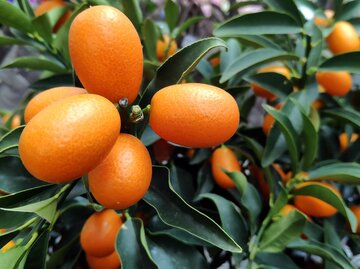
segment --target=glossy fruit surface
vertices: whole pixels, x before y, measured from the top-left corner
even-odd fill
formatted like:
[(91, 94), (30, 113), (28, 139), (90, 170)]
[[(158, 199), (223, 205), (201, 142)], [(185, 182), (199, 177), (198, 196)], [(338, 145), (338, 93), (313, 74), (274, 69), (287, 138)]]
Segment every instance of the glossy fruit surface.
[[(294, 198), (294, 203), (296, 207), (297, 208), (301, 211), (307, 215), (317, 217), (329, 217), (337, 213), (337, 209), (325, 202), (317, 198), (309, 196), (300, 195), (296, 195)], [(340, 196), (340, 194), (338, 190), (333, 186), (327, 183), (319, 182), (307, 182), (299, 184), (297, 188), (301, 188), (307, 185), (314, 184), (323, 185), (321, 186), (327, 187), (334, 191), (336, 194)]]
[(350, 90), (352, 85), (352, 78), (349, 72), (317, 72), (316, 75), (316, 79), (319, 85), (321, 85), (328, 94), (332, 96), (343, 96), (347, 94)]
[(61, 183), (70, 181), (80, 177), (88, 172), (101, 162), (110, 151), (118, 136), (120, 129), (120, 117), (118, 112), (113, 104), (103, 97), (91, 94), (79, 94), (57, 102), (38, 113), (27, 125), (24, 129), (20, 137), (19, 144), (19, 151), (20, 157), (27, 170), (34, 176), (39, 179), (52, 183)]
[(106, 209), (102, 211), (92, 214), (85, 222), (80, 234), (80, 244), (84, 250), (88, 255), (98, 257), (102, 257), (110, 255), (114, 252), (115, 248), (115, 240), (118, 232), (122, 224), (122, 220), (113, 209)]
[(87, 254), (86, 257), (87, 262), (90, 268), (91, 269), (117, 269), (120, 267), (121, 261), (120, 263), (120, 258), (117, 252), (115, 250), (113, 253), (109, 255), (104, 257), (100, 257), (92, 256)]
[(153, 97), (151, 102), (150, 119), (150, 124), (153, 130), (162, 138), (173, 143), (183, 146), (198, 148), (209, 147), (218, 145), (230, 139), (237, 129), (240, 119), (240, 113), (235, 99), (225, 91), (219, 88), (205, 84), (195, 83), (187, 83), (185, 84), (172, 85), (159, 90)]
[(58, 101), (74, 95), (87, 93), (85, 89), (80, 88), (76, 87), (58, 87), (46, 90), (38, 94), (30, 100), (25, 109), (24, 116), (25, 123), (27, 123), (39, 112), (46, 107)]
[(159, 61), (162, 62), (175, 53), (177, 49), (177, 45), (175, 40), (170, 40), (170, 37), (167, 35), (163, 35), (163, 39), (164, 40), (160, 39), (157, 41), (156, 50), (156, 54)]
[(89, 173), (88, 177), (90, 190), (98, 202), (107, 208), (120, 209), (124, 209), (129, 207), (138, 202), (145, 194), (149, 188), (152, 176), (152, 165), (150, 156), (146, 148), (140, 140), (133, 136), (128, 134), (120, 134), (111, 151), (104, 161)]
[(74, 20), (70, 28), (69, 35), (69, 50), (73, 66), (81, 82), (89, 93), (95, 93), (103, 96), (113, 102), (117, 102), (123, 98), (127, 98), (130, 105), (134, 101), (138, 93), (142, 79), (143, 67), (143, 55), (141, 42), (136, 30), (129, 19), (120, 11), (113, 7), (100, 5), (91, 7), (80, 13)]
[(227, 147), (223, 146), (213, 151), (211, 159), (211, 168), (213, 177), (218, 185), (224, 188), (231, 188), (236, 187), (232, 179), (221, 170), (224, 169), (230, 172), (237, 171), (241, 171), (241, 167), (237, 158), (233, 151)]
[(335, 54), (345, 53), (346, 52), (358, 50), (360, 49), (360, 42), (358, 34), (356, 30), (353, 25), (348, 22), (344, 21), (338, 21), (335, 25), (330, 35), (326, 39), (329, 49)]
[[(48, 1), (42, 2), (35, 10), (34, 12), (37, 17), (42, 15), (56, 8), (65, 7), (66, 5), (66, 3), (62, 0), (50, 0)], [(53, 28), (53, 32), (57, 32), (60, 28), (70, 16), (71, 14), (71, 12), (70, 11), (66, 11), (63, 16), (59, 18), (59, 19), (56, 23)]]

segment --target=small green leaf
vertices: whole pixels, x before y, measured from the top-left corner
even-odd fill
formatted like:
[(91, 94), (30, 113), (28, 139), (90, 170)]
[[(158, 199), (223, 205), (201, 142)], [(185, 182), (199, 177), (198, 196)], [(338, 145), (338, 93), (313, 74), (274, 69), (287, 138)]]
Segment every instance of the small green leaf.
[(20, 136), (25, 126), (20, 126), (16, 128), (11, 130), (3, 136), (0, 139), (0, 153), (1, 153), (12, 148), (14, 148), (18, 147), (18, 144)]
[(155, 264), (153, 258), (152, 258), (146, 241), (144, 228), (141, 219), (131, 218), (126, 221), (121, 227), (116, 239), (115, 247), (121, 258), (121, 267), (124, 269), (142, 268), (147, 269), (158, 268)]
[(354, 1), (350, 1), (346, 3), (344, 3), (339, 11), (340, 12), (335, 13), (335, 20), (338, 21), (346, 21), (355, 17), (359, 17), (360, 11), (360, 2), (356, 0)]
[(222, 24), (214, 30), (214, 35), (220, 37), (237, 37), (243, 35), (253, 35), (276, 34), (292, 34), (299, 33), (303, 30), (294, 19), (288, 15), (283, 13), (272, 11), (262, 11), (264, 12), (252, 13), (238, 16), (230, 19)]
[(51, 44), (52, 40), (52, 29), (49, 18), (47, 15), (48, 14), (43, 14), (43, 15), (36, 17), (32, 20), (32, 23), (35, 30), (40, 36), (41, 37), (45, 40), (47, 44)]
[(194, 195), (195, 191), (193, 185), (193, 180), (192, 175), (188, 171), (176, 166), (172, 163), (170, 167), (170, 180), (175, 192), (179, 194), (185, 201), (190, 202), (192, 199)]
[(23, 40), (11, 37), (5, 36), (0, 36), (0, 45), (29, 45), (29, 43)]
[(9, 2), (5, 0), (0, 0), (0, 11), (1, 9), (0, 18), (0, 23), (5, 25), (11, 27), (15, 28), (25, 33), (31, 33), (33, 32), (33, 28), (30, 19), (19, 9)]
[(153, 172), (153, 179), (150, 188), (143, 199), (156, 210), (162, 221), (168, 225), (184, 231), (209, 243), (223, 250), (239, 253), (242, 251), (241, 247), (215, 222), (210, 218), (185, 202), (173, 189), (169, 181), (169, 172), (166, 168), (158, 167), (154, 167)]
[(272, 269), (299, 269), (299, 268), (294, 262), (291, 258), (284, 253), (257, 253), (256, 258), (255, 260), (257, 264), (270, 266), (272, 267), (267, 267), (265, 268)]
[(146, 19), (142, 27), (142, 35), (144, 42), (144, 46), (147, 54), (150, 60), (155, 61), (157, 61), (156, 53), (156, 49), (157, 41), (159, 37), (159, 33), (155, 23), (151, 20), (150, 19)]
[(355, 52), (350, 52), (336, 55), (326, 60), (320, 65), (319, 70), (320, 71), (345, 71), (353, 73), (360, 74), (360, 66), (356, 63), (360, 62), (360, 51), (353, 51)]
[(211, 192), (214, 186), (214, 181), (212, 177), (210, 164), (205, 162), (199, 170), (196, 181), (197, 185), (196, 192), (194, 196), (195, 197), (197, 197), (202, 194), (205, 193)]
[(297, 239), (303, 231), (306, 220), (305, 216), (297, 211), (293, 210), (286, 216), (281, 218), (277, 221), (270, 225), (265, 231), (261, 240), (259, 244), (259, 250), (262, 252), (270, 252), (275, 253), (283, 251), (284, 247), (285, 249), (289, 243)]
[(186, 20), (179, 26), (175, 28), (174, 29), (172, 35), (175, 38), (173, 39), (178, 39), (183, 33), (186, 29), (200, 21), (205, 17), (199, 16), (195, 16), (190, 18), (189, 18)]
[(34, 243), (30, 250), (28, 257), (26, 260), (26, 264), (25, 268), (30, 269), (46, 269), (46, 261), (48, 249), (48, 245), (50, 236), (50, 231), (48, 230), (43, 231)]
[(304, 19), (298, 9), (293, 0), (281, 1), (283, 0), (265, 0), (264, 2), (266, 3), (276, 11), (279, 11), (287, 14), (296, 20), (296, 22), (300, 25), (302, 25), (304, 23)]
[(359, 129), (360, 129), (360, 113), (350, 108), (336, 108), (332, 109), (327, 109), (322, 111), (323, 114), (338, 119), (346, 123), (350, 123), (351, 124), (355, 127)]
[(227, 49), (225, 50), (226, 49), (221, 50), (220, 55), (220, 72), (222, 72), (240, 55), (241, 51), (240, 43), (235, 39), (231, 38), (229, 39), (228, 39), (226, 43)]
[(179, 18), (179, 8), (177, 4), (172, 0), (166, 0), (165, 5), (165, 16), (167, 24), (169, 28), (169, 29), (171, 33), (175, 27)]
[(312, 24), (312, 30), (311, 42), (310, 44), (311, 48), (306, 65), (307, 69), (306, 73), (311, 75), (313, 72), (318, 66), (320, 62), (322, 56), (322, 52), (324, 48), (324, 41), (322, 33), (320, 29), (314, 24)]
[(134, 0), (121, 0), (121, 3), (123, 7), (123, 11), (124, 13), (130, 20), (138, 31), (140, 30), (140, 25), (142, 24), (143, 20), (143, 16), (142, 11), (140, 5), (140, 1)]
[(326, 164), (322, 166), (316, 168), (309, 171), (309, 176), (310, 180), (329, 180), (336, 181), (342, 183), (356, 184), (360, 184), (360, 163), (346, 163), (338, 162), (336, 163)]
[(239, 57), (230, 65), (226, 68), (220, 79), (220, 83), (224, 83), (231, 78), (236, 75), (241, 77), (241, 76), (265, 63), (271, 62), (279, 60), (294, 60), (298, 59), (297, 56), (284, 51), (266, 48), (254, 50), (243, 54)]
[(51, 71), (57, 73), (65, 73), (66, 69), (62, 66), (49, 59), (43, 57), (41, 58), (28, 56), (30, 57), (22, 57), (16, 58), (13, 62), (6, 64), (1, 67), (2, 69), (7, 68), (23, 68), (33, 70), (46, 70)]

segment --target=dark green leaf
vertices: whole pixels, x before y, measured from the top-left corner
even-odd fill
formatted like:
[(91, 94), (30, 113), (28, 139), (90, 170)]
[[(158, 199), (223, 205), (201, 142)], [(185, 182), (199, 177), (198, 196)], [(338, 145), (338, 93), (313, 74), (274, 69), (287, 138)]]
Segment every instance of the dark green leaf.
[(320, 65), (319, 70), (322, 71), (345, 71), (358, 74), (360, 73), (360, 66), (356, 63), (360, 62), (360, 51), (353, 51), (355, 52), (350, 52), (336, 55), (326, 60)]
[(207, 148), (200, 148), (195, 151), (194, 155), (190, 161), (190, 164), (193, 165), (198, 164), (209, 158), (211, 154), (211, 149)]
[(256, 48), (267, 48), (279, 50), (283, 50), (281, 46), (265, 36), (259, 35), (242, 35), (237, 37), (237, 38), (243, 45), (250, 46)]
[(211, 219), (185, 202), (173, 189), (169, 181), (169, 172), (167, 169), (159, 167), (154, 167), (153, 172), (153, 179), (150, 188), (143, 199), (156, 210), (161, 219), (168, 225), (185, 231), (194, 236), (206, 241), (215, 246), (221, 249), (228, 251), (239, 253), (242, 251), (240, 246), (217, 224)]
[(36, 17), (32, 20), (32, 23), (35, 30), (40, 36), (40, 37), (44, 39), (47, 44), (51, 44), (52, 40), (52, 27), (50, 23), (49, 16), (48, 18), (47, 14), (43, 14), (43, 15)]
[(142, 35), (146, 52), (150, 60), (155, 61), (157, 61), (156, 53), (156, 49), (157, 41), (159, 37), (158, 29), (153, 21), (147, 18), (144, 22), (142, 29)]
[(266, 229), (260, 242), (259, 247), (261, 252), (270, 252), (275, 253), (283, 251), (284, 247), (285, 249), (289, 243), (297, 239), (303, 231), (306, 220), (305, 216), (297, 211), (293, 210), (286, 216), (281, 218), (272, 224)]
[(359, 129), (360, 129), (360, 113), (350, 108), (336, 108), (332, 109), (327, 109), (322, 111), (323, 114), (329, 116), (343, 121), (343, 122), (352, 124), (355, 127)]
[[(339, 237), (337, 232), (332, 224), (327, 220), (325, 220), (324, 225), (324, 243), (328, 244), (332, 246), (338, 250), (339, 252), (343, 252), (342, 247), (341, 241)], [(325, 260), (325, 268), (328, 269), (341, 269), (333, 263), (327, 260)]]
[(141, 140), (145, 146), (149, 146), (161, 138), (152, 130), (150, 126), (147, 126), (141, 138)]
[(34, 13), (34, 12), (28, 0), (17, 0), (17, 2), (22, 11), (29, 17), (32, 18), (35, 16)]
[(140, 1), (134, 0), (121, 0), (121, 3), (123, 7), (123, 11), (125, 15), (129, 18), (137, 30), (138, 32), (140, 29), (140, 25), (142, 24), (143, 20), (143, 16), (140, 5)]
[(200, 254), (196, 248), (192, 246), (188, 246), (180, 242), (169, 237), (163, 236), (152, 236), (147, 238), (148, 245), (153, 258), (159, 269), (167, 269), (190, 268), (204, 269), (208, 268), (204, 257)]
[(359, 17), (360, 11), (360, 2), (356, 0), (354, 1), (350, 1), (346, 3), (343, 4), (340, 11), (335, 14), (335, 20), (338, 21), (345, 21), (355, 17)]
[(254, 50), (243, 54), (239, 57), (230, 65), (226, 68), (220, 80), (220, 83), (224, 83), (231, 78), (236, 75), (240, 77), (246, 73), (256, 68), (265, 63), (271, 62), (279, 60), (296, 60), (297, 56), (284, 51), (266, 48)]
[(194, 189), (192, 176), (188, 171), (176, 166), (173, 164), (171, 164), (170, 169), (170, 180), (175, 192), (179, 194), (184, 200), (188, 202), (191, 201), (194, 195), (195, 190)]
[[(1, 153), (12, 148), (14, 148), (18, 146), (19, 138), (25, 126), (20, 126), (12, 130), (0, 138), (0, 153)], [(0, 158), (0, 162), (1, 164), (1, 160)]]
[(201, 16), (196, 16), (189, 18), (183, 22), (180, 26), (175, 28), (172, 35), (174, 38), (175, 39), (179, 38), (183, 33), (188, 28), (194, 24), (195, 24), (203, 19), (203, 17)]
[(169, 29), (171, 33), (176, 26), (179, 16), (179, 8), (177, 4), (172, 0), (166, 0), (165, 5), (165, 16), (167, 24), (169, 28)]
[(219, 39), (215, 38), (207, 38), (198, 41), (188, 46), (181, 49), (175, 54), (168, 58), (160, 67), (157, 71), (155, 76), (146, 89), (139, 102), (141, 107), (144, 107), (149, 104), (152, 97), (157, 91), (165, 87), (179, 82), (194, 69), (198, 62), (205, 56), (208, 51), (214, 48), (219, 47), (225, 47), (225, 42)]
[(228, 39), (226, 43), (227, 49), (225, 50), (226, 49), (221, 50), (220, 55), (220, 71), (222, 72), (240, 55), (241, 51), (240, 45), (238, 41), (236, 39), (230, 38), (232, 39)]
[(301, 14), (298, 9), (293, 0), (281, 1), (283, 0), (265, 0), (264, 2), (266, 3), (276, 11), (279, 11), (287, 14), (294, 18), (299, 25), (303, 24), (304, 20)]
[(320, 62), (322, 56), (322, 52), (324, 48), (323, 36), (322, 33), (318, 27), (314, 24), (312, 24), (312, 31), (311, 42), (310, 44), (311, 48), (307, 61), (306, 65), (307, 69), (306, 71), (309, 75), (313, 74), (316, 70)]
[(18, 228), (21, 229), (21, 225), (22, 226), (26, 225), (27, 222), (31, 223), (35, 220), (36, 216), (36, 215), (32, 213), (16, 212), (1, 210), (0, 211), (0, 227), (9, 230), (5, 233), (12, 232)]
[(19, 39), (6, 36), (0, 36), (0, 45), (28, 45), (30, 44), (25, 41), (20, 39)]
[(271, 266), (271, 268), (288, 269), (299, 269), (299, 267), (293, 262), (291, 258), (284, 253), (258, 253), (256, 256), (256, 260), (257, 264), (266, 265)]
[(204, 165), (200, 168), (198, 173), (197, 176), (197, 184), (196, 193), (194, 196), (195, 198), (199, 196), (201, 194), (210, 192), (213, 189), (214, 185), (214, 181), (212, 177), (210, 164), (208, 163), (204, 163)]
[(27, 259), (25, 268), (28, 269), (45, 269), (46, 267), (46, 261), (48, 249), (48, 243), (50, 235), (50, 231), (49, 230), (45, 230), (37, 239), (32, 247), (30, 251)]
[(290, 34), (299, 33), (303, 30), (294, 19), (286, 14), (278, 12), (272, 11), (262, 11), (264, 12), (252, 13), (238, 16), (230, 19), (222, 24), (214, 30), (214, 35), (220, 37), (236, 37), (242, 35), (253, 35), (276, 34)]
[(12, 62), (4, 65), (0, 68), (23, 68), (33, 70), (46, 70), (51, 71), (57, 73), (62, 73), (66, 72), (66, 69), (62, 66), (49, 59), (29, 56), (30, 57), (21, 57), (17, 58)]
[(336, 181), (341, 183), (360, 184), (360, 164), (355, 162), (351, 163), (346, 163), (338, 162), (336, 163), (326, 164), (317, 168), (313, 169), (309, 171), (309, 178), (312, 180), (329, 180)]
[(15, 28), (25, 33), (31, 33), (34, 31), (33, 30), (30, 19), (19, 9), (9, 2), (5, 0), (0, 0), (0, 11), (1, 9), (0, 18), (0, 23), (5, 25), (11, 27)]
[(135, 268), (142, 269), (142, 268), (147, 269), (158, 268), (155, 264), (153, 258), (152, 258), (147, 245), (143, 224), (140, 219), (128, 219), (122, 226), (117, 236), (115, 246), (116, 246), (116, 250), (119, 254), (121, 258), (122, 268), (125, 269), (131, 269)]

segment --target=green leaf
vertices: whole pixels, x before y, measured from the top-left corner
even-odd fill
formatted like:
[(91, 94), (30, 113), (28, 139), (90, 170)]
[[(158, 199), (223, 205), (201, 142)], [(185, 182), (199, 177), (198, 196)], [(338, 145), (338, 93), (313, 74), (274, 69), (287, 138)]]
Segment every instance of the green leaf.
[(221, 50), (220, 55), (220, 72), (223, 72), (226, 68), (228, 66), (239, 56), (241, 52), (241, 48), (239, 42), (235, 39), (231, 38), (229, 39), (228, 39), (226, 43), (227, 49), (225, 50), (226, 49)]
[(119, 232), (117, 236), (115, 246), (117, 251), (121, 257), (121, 267), (124, 269), (142, 268), (147, 269), (158, 268), (155, 264), (147, 245), (143, 224), (141, 220), (136, 218), (131, 218), (126, 221), (121, 227)]
[(320, 71), (345, 71), (353, 73), (360, 74), (360, 66), (357, 64), (360, 60), (360, 51), (353, 51), (355, 52), (350, 52), (336, 55), (326, 60), (320, 65), (319, 70)]
[(172, 163), (170, 167), (170, 178), (171, 184), (174, 189), (175, 192), (181, 196), (184, 200), (188, 202), (191, 201), (194, 195), (195, 191), (193, 185), (193, 180), (192, 175), (188, 171), (176, 166)]
[(265, 36), (259, 35), (242, 35), (237, 37), (237, 39), (244, 45), (257, 48), (269, 48), (278, 50), (282, 50), (282, 47), (270, 39)]
[(302, 25), (304, 22), (304, 20), (301, 14), (298, 9), (293, 0), (289, 0), (285, 1), (281, 0), (265, 0), (264, 2), (268, 4), (270, 7), (276, 11), (285, 13), (294, 18), (299, 25)]
[(294, 195), (298, 195), (311, 196), (319, 199), (331, 205), (337, 209), (349, 222), (353, 231), (356, 232), (357, 223), (356, 218), (352, 212), (345, 204), (343, 200), (339, 195), (329, 188), (319, 184), (309, 184), (311, 185), (306, 185), (294, 191)]
[(257, 253), (256, 258), (255, 260), (257, 264), (272, 266), (268, 269), (272, 268), (287, 269), (299, 269), (299, 267), (295, 264), (291, 258), (284, 253)]
[(275, 215), (279, 213), (279, 212), (288, 202), (288, 193), (283, 189), (281, 189), (281, 191), (272, 207), (271, 206), (270, 212), (269, 212), (267, 217), (270, 219), (272, 219)]
[(1, 67), (2, 69), (7, 68), (23, 68), (33, 70), (46, 70), (51, 71), (57, 73), (62, 73), (66, 72), (66, 69), (62, 66), (49, 59), (29, 56), (27, 57), (22, 57), (16, 58), (13, 62), (6, 64)]
[(142, 143), (146, 146), (149, 146), (160, 139), (160, 137), (153, 131), (149, 125), (148, 125), (145, 130), (141, 138)]
[(322, 111), (323, 114), (324, 112), (324, 115), (332, 117), (342, 121), (342, 122), (351, 124), (355, 127), (359, 129), (360, 129), (360, 113), (350, 108), (335, 108), (333, 109), (327, 109)]
[(292, 34), (299, 33), (303, 30), (294, 19), (288, 15), (283, 13), (272, 11), (262, 11), (264, 12), (252, 13), (238, 16), (230, 19), (222, 24), (214, 30), (214, 35), (220, 37), (237, 37), (241, 35), (253, 35), (276, 34)]
[(123, 7), (123, 11), (124, 13), (130, 20), (138, 31), (140, 30), (140, 25), (142, 24), (143, 20), (143, 16), (140, 5), (140, 1), (134, 0), (121, 0), (121, 3)]
[(22, 228), (20, 227), (24, 226), (28, 226), (26, 224), (32, 223), (35, 219), (36, 218), (37, 218), (35, 214), (32, 213), (16, 212), (1, 210), (0, 211), (0, 227), (3, 228), (7, 229), (7, 232), (4, 234), (11, 233), (17, 230), (21, 230)]
[(208, 242), (214, 246), (224, 250), (239, 253), (242, 251), (240, 246), (215, 222), (207, 216), (186, 203), (173, 189), (169, 181), (169, 173), (168, 169), (159, 167), (154, 167), (153, 172), (153, 179), (150, 188), (143, 199), (156, 210), (163, 222), (170, 226), (177, 228), (203, 240)]
[(164, 7), (165, 13), (165, 18), (170, 31), (171, 33), (176, 26), (176, 25), (179, 18), (179, 8), (177, 4), (172, 0), (166, 0), (165, 5), (165, 9)]
[(51, 44), (52, 40), (52, 27), (50, 23), (49, 16), (48, 18), (47, 14), (43, 14), (43, 15), (36, 17), (32, 20), (32, 23), (35, 30), (45, 41), (47, 44)]
[(290, 154), (292, 170), (293, 171), (297, 172), (299, 169), (299, 162), (300, 144), (300, 140), (293, 125), (290, 120), (284, 112), (279, 111), (272, 107), (268, 105), (265, 105), (264, 108), (270, 115), (274, 117), (275, 120), (277, 124), (278, 123), (281, 130), (285, 138), (288, 148)]
[[(340, 252), (342, 252), (343, 251), (341, 241), (335, 228), (328, 220), (325, 220), (324, 223), (324, 243), (328, 244), (332, 246), (338, 250)], [(325, 260), (325, 268), (328, 269), (341, 269), (333, 263), (327, 260)]]
[(244, 77), (244, 81), (245, 80), (250, 83), (254, 83), (264, 88), (268, 91), (282, 99), (286, 98), (293, 90), (293, 87), (290, 81), (284, 76), (280, 74), (272, 72), (267, 72), (265, 73), (259, 73)]
[(0, 11), (1, 9), (0, 18), (0, 23), (10, 27), (15, 28), (25, 33), (32, 33), (33, 31), (32, 25), (30, 19), (19, 9), (9, 2), (5, 0), (0, 0)]
[(350, 1), (346, 3), (343, 4), (340, 11), (335, 14), (335, 20), (338, 21), (346, 21), (355, 17), (359, 17), (360, 11), (360, 2), (356, 0), (354, 1)]
[(186, 29), (200, 21), (205, 17), (199, 16), (195, 16), (190, 18), (189, 18), (184, 21), (181, 25), (175, 28), (174, 29), (172, 35), (175, 38), (173, 39), (178, 39), (183, 33)]
[(28, 173), (21, 161), (18, 157), (8, 156), (0, 158), (0, 190), (7, 193), (12, 193), (27, 189), (32, 187), (39, 186), (44, 184), (44, 182), (38, 180)]
[(318, 8), (319, 7), (312, 2), (307, 0), (294, 0), (294, 2), (296, 5), (298, 9), (306, 20), (310, 20), (314, 16), (315, 12)]
[(17, 2), (22, 11), (29, 17), (32, 18), (35, 16), (34, 12), (28, 0), (17, 0)]
[(226, 68), (220, 79), (220, 83), (224, 83), (231, 78), (236, 75), (240, 77), (248, 72), (257, 68), (261, 65), (270, 62), (281, 60), (294, 60), (298, 59), (297, 56), (284, 51), (266, 48), (254, 50), (243, 54), (239, 57), (230, 65)]
[(210, 158), (212, 152), (211, 149), (207, 148), (200, 148), (195, 151), (194, 155), (190, 161), (190, 165), (193, 165), (198, 164)]
[(310, 44), (311, 48), (307, 61), (306, 65), (307, 69), (306, 71), (308, 75), (310, 75), (314, 73), (320, 62), (322, 56), (322, 52), (324, 48), (324, 41), (322, 33), (320, 29), (314, 24), (312, 24), (312, 31), (311, 42)]
[(29, 45), (29, 43), (23, 40), (11, 37), (5, 36), (0, 36), (0, 45)]
[(223, 229), (241, 246), (246, 246), (248, 241), (248, 232), (246, 222), (239, 209), (235, 204), (219, 195), (211, 193), (207, 193), (200, 195), (199, 199), (203, 199), (203, 198), (211, 200), (215, 205), (218, 211)]
[(20, 136), (25, 126), (20, 126), (16, 128), (11, 130), (3, 136), (0, 139), (0, 153), (1, 153), (7, 150), (18, 147), (18, 144)]
[(167, 59), (158, 69), (154, 78), (147, 87), (142, 96), (139, 102), (141, 107), (144, 107), (149, 104), (152, 97), (157, 91), (165, 87), (179, 82), (187, 75), (192, 71), (201, 59), (201, 58), (205, 56), (207, 52), (214, 48), (221, 47), (225, 47), (225, 42), (219, 39), (215, 38), (206, 38), (193, 43), (192, 44), (181, 49), (176, 53)]
[(338, 162), (336, 163), (326, 164), (317, 168), (313, 169), (309, 171), (309, 180), (330, 180), (342, 183), (356, 184), (360, 184), (360, 164), (355, 162), (351, 163), (346, 163)]
[(211, 191), (214, 187), (214, 181), (212, 177), (211, 171), (211, 167), (209, 163), (204, 163), (198, 172), (196, 181), (197, 185), (196, 192), (194, 196), (195, 197), (197, 197), (202, 194), (205, 193), (211, 192)]
[(201, 255), (195, 247), (186, 245), (180, 242), (169, 237), (163, 236), (152, 236), (147, 238), (147, 240), (151, 254), (157, 265), (159, 269), (168, 269), (189, 268), (193, 268), (204, 269), (208, 268), (205, 258)]
[(26, 248), (23, 246), (15, 246), (11, 248), (5, 253), (1, 252), (0, 253), (0, 262), (4, 268), (18, 268), (18, 265), (26, 254)]
[(351, 263), (344, 253), (339, 251), (331, 246), (327, 244), (318, 242), (310, 239), (306, 240), (298, 240), (289, 244), (288, 247), (290, 248), (299, 250), (304, 251), (308, 253), (320, 256), (338, 265), (342, 268), (347, 269), (351, 269), (355, 268)]
[(293, 209), (287, 216), (281, 218), (277, 221), (270, 225), (265, 231), (260, 241), (259, 246), (259, 252), (270, 252), (275, 253), (283, 251), (287, 246), (291, 242), (297, 239), (303, 231), (306, 220), (305, 216)]
[(151, 20), (147, 18), (144, 22), (142, 29), (142, 35), (146, 52), (150, 60), (155, 61), (157, 61), (156, 52), (157, 41), (159, 36), (158, 30), (155, 23)]
[(48, 245), (50, 236), (50, 231), (48, 230), (43, 231), (40, 235), (34, 243), (34, 244), (31, 248), (27, 259), (25, 268), (28, 269), (46, 269), (46, 261), (48, 249)]

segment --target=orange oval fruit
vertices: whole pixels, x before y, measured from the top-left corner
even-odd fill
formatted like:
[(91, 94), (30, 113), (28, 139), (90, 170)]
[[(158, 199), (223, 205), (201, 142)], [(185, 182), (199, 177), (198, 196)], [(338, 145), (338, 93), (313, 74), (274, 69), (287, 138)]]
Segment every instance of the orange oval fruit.
[(138, 202), (145, 194), (150, 186), (152, 175), (152, 165), (150, 156), (146, 148), (140, 140), (133, 136), (128, 134), (120, 134), (111, 151), (103, 162), (100, 163), (96, 168), (89, 172), (88, 176), (89, 186), (92, 193), (98, 202), (102, 205), (108, 208), (119, 209), (124, 209), (129, 207)]
[(76, 87), (57, 87), (50, 89), (46, 90), (38, 94), (30, 100), (25, 109), (24, 116), (24, 120), (26, 124), (39, 112), (46, 107), (58, 101), (74, 95), (87, 93), (85, 89), (80, 88)]
[[(282, 75), (289, 79), (290, 79), (291, 75), (291, 74), (288, 68), (283, 66), (266, 66), (268, 67), (260, 68), (257, 72), (257, 73), (261, 73), (274, 72)], [(258, 85), (254, 83), (252, 83), (251, 86), (253, 90), (256, 95), (264, 98), (270, 100), (271, 100), (277, 97), (270, 92)]]
[(356, 30), (353, 25), (348, 22), (344, 21), (338, 21), (335, 25), (330, 35), (326, 39), (329, 49), (335, 54), (345, 53), (346, 52), (358, 50), (360, 49), (360, 41)]
[(100, 6), (94, 6), (80, 13), (74, 20), (70, 28), (69, 35), (69, 50), (73, 66), (82, 84), (89, 93), (95, 93), (103, 96), (113, 102), (117, 102), (123, 98), (127, 98), (130, 105), (137, 96), (142, 81), (143, 65), (143, 55), (141, 42), (136, 30), (129, 19), (120, 11), (114, 7), (98, 5)]
[(1, 248), (1, 252), (4, 253), (8, 251), (8, 250), (16, 245), (14, 241), (12, 240), (11, 240)]
[(80, 234), (80, 243), (85, 252), (89, 255), (97, 257), (102, 257), (110, 255), (114, 252), (115, 248), (115, 240), (122, 223), (121, 219), (114, 210), (110, 209), (106, 209), (100, 212), (96, 212), (89, 217), (84, 224)]
[(117, 269), (119, 268), (121, 263), (120, 258), (116, 250), (113, 253), (109, 255), (104, 257), (100, 257), (92, 256), (87, 254), (86, 257), (87, 262), (90, 268), (91, 269)]
[(317, 82), (321, 85), (328, 94), (332, 96), (343, 96), (347, 94), (350, 90), (352, 85), (352, 78), (349, 72), (340, 72), (317, 72), (316, 74), (316, 78)]
[(358, 138), (360, 136), (356, 133), (352, 133), (350, 140), (351, 141), (349, 141), (349, 137), (347, 133), (343, 132), (345, 133), (341, 133), (339, 137), (340, 150), (341, 152), (347, 149), (349, 145), (349, 142), (351, 143), (355, 142)]
[[(295, 207), (307, 215), (317, 217), (329, 217), (337, 213), (337, 209), (325, 202), (317, 198), (309, 196), (299, 195), (294, 196), (294, 201)], [(319, 182), (306, 182), (299, 184), (297, 188), (301, 188), (307, 185), (316, 184), (321, 185), (327, 187), (333, 191), (339, 196), (340, 196), (340, 194), (338, 190), (333, 186), (327, 183)]]
[(151, 100), (150, 119), (150, 124), (153, 130), (161, 137), (166, 140), (179, 145), (188, 147), (201, 148), (215, 146), (221, 144), (230, 139), (237, 129), (240, 119), (240, 114), (239, 109), (235, 100), (229, 93), (217, 87), (198, 83), (188, 83), (184, 84), (172, 85), (162, 89), (155, 94)]
[(222, 168), (230, 172), (237, 171), (241, 171), (241, 167), (234, 152), (228, 147), (223, 146), (218, 148), (212, 153), (211, 160), (211, 168), (213, 177), (218, 185), (223, 188), (234, 188), (235, 186), (234, 182), (231, 179), (226, 173), (222, 171)]
[(215, 57), (214, 57), (209, 60), (210, 64), (214, 67), (218, 66), (220, 63), (220, 58), (221, 57), (217, 56)]
[(61, 183), (73, 180), (87, 173), (102, 161), (110, 151), (118, 136), (120, 129), (120, 117), (118, 112), (113, 104), (105, 98), (98, 95), (88, 94), (79, 94), (57, 102), (47, 107), (38, 113), (27, 125), (24, 129), (20, 137), (19, 144), (19, 152), (21, 160), (28, 171), (37, 178), (50, 183)]
[(358, 205), (354, 205), (350, 207), (351, 210), (354, 214), (356, 218), (358, 223), (356, 233), (359, 234), (360, 234), (360, 206)]
[(175, 53), (177, 49), (177, 44), (175, 40), (173, 39), (170, 40), (170, 38), (168, 35), (164, 35), (162, 36), (163, 40), (161, 39), (158, 40), (156, 46), (156, 54), (159, 61), (162, 62)]
[[(50, 0), (48, 1), (42, 2), (35, 10), (34, 12), (37, 17), (42, 15), (56, 8), (65, 7), (66, 5), (66, 3), (62, 0)], [(53, 31), (55, 34), (66, 21), (70, 16), (71, 15), (71, 11), (66, 11), (63, 15), (63, 16), (59, 18), (59, 19), (56, 23), (53, 28)]]

